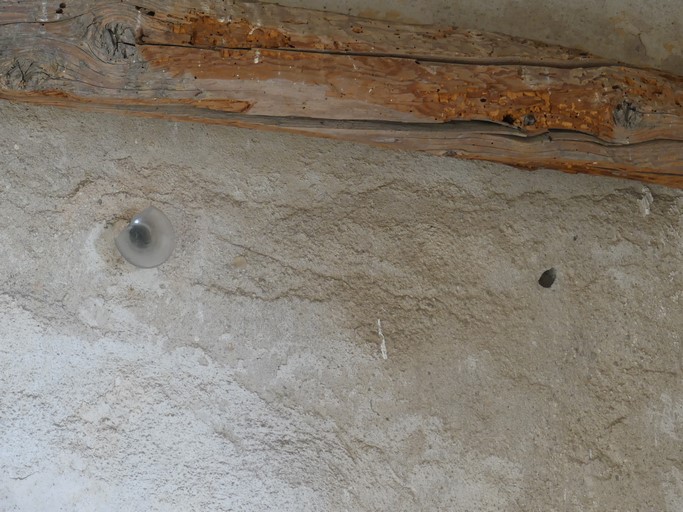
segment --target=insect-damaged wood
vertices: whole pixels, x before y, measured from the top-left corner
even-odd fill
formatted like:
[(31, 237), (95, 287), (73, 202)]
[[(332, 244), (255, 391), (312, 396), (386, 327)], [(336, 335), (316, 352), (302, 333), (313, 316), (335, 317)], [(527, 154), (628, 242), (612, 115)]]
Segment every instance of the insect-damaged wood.
[(621, 176), (683, 188), (683, 77), (622, 65), (581, 52), (500, 35), (450, 28), (403, 25), (267, 4), (218, 1), (91, 0), (35, 1), (5, 3), (0, 11), (0, 98), (102, 111), (124, 111), (143, 115), (287, 131), (453, 156), (494, 161), (529, 168), (549, 167), (568, 171)]

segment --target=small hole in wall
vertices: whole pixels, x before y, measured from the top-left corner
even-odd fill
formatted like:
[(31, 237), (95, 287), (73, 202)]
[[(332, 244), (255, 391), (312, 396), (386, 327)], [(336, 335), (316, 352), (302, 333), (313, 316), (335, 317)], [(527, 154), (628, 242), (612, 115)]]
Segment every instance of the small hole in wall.
[(515, 118), (510, 114), (506, 114), (503, 118), (503, 122), (510, 125), (514, 124), (515, 120)]
[(61, 8), (57, 9), (56, 12), (57, 14), (61, 14), (63, 13), (63, 9)]
[(145, 8), (135, 5), (137, 6), (134, 6), (137, 11), (149, 16), (155, 16), (155, 11), (151, 10), (145, 10)]
[(550, 288), (554, 283), (556, 279), (557, 275), (555, 268), (550, 268), (542, 273), (538, 281), (539, 285), (545, 288)]
[(59, 6), (59, 8), (63, 9), (66, 8), (66, 3), (60, 3)]
[(530, 126), (535, 124), (536, 123), (536, 119), (534, 115), (532, 114), (528, 114), (524, 116), (523, 123), (526, 126)]

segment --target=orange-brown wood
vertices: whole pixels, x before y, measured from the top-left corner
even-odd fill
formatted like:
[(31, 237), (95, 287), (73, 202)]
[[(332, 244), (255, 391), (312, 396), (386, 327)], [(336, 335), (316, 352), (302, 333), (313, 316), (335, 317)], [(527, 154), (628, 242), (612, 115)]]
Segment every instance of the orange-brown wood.
[(581, 52), (510, 37), (452, 28), (401, 25), (268, 4), (207, 1), (198, 4), (192, 0), (154, 1), (81, 0), (49, 3), (35, 0), (4, 5), (0, 13), (0, 98), (29, 102), (286, 131), (467, 158), (487, 160), (528, 168), (548, 167), (568, 171), (621, 176), (683, 188), (683, 77), (627, 66)]

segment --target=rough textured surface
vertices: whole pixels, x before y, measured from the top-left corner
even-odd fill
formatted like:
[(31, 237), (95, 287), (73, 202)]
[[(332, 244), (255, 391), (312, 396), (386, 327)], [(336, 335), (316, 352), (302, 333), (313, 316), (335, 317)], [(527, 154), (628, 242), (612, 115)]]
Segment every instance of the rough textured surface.
[(604, 56), (639, 65), (657, 67), (680, 75), (683, 66), (683, 4), (678, 0), (654, 0), (645, 2), (638, 0), (573, 0), (569, 2), (562, 0), (489, 0), (485, 2), (478, 0), (430, 0), (426, 3), (407, 0), (376, 1), (370, 8), (366, 0), (334, 0), (321, 2), (313, 0), (277, 0), (283, 5), (308, 7), (312, 5), (328, 10), (375, 18), (426, 24), (442, 23), (508, 34), (586, 50)]
[[(0, 509), (9, 511), (368, 510), (679, 511), (683, 509), (683, 255), (683, 193), (614, 179), (525, 172), (452, 159), (413, 155), (341, 143), (215, 127), (1, 104), (0, 118)], [(178, 229), (179, 246), (169, 261), (157, 270), (138, 270), (123, 262), (112, 241), (129, 216), (150, 203), (164, 210)], [(558, 277), (549, 289), (537, 284), (543, 272), (553, 266)]]
[(683, 189), (683, 75), (630, 67), (576, 50), (471, 29), (403, 24), (258, 2), (229, 4), (222, 0), (202, 3), (200, 11), (193, 0), (147, 0), (141, 8), (139, 0), (70, 0), (68, 6), (47, 14), (40, 0), (32, 0), (0, 12), (0, 99), (78, 108), (88, 111), (133, 111), (139, 115), (276, 130), (493, 162), (529, 169), (547, 168), (629, 178)]
[[(0, 320), (1, 453), (0, 502), (9, 510), (98, 510), (389, 510), (565, 510), (679, 510), (683, 506), (681, 369), (683, 194), (620, 181), (488, 168), (455, 160), (415, 156), (354, 146), (220, 128), (4, 106), (0, 146), (3, 163), (0, 230), (3, 257)], [(136, 270), (121, 260), (111, 241), (126, 217), (150, 203), (164, 209), (176, 225), (180, 242), (171, 260), (157, 270)], [(552, 265), (559, 276), (550, 290), (536, 284), (540, 274)], [(379, 319), (388, 357), (382, 359)]]

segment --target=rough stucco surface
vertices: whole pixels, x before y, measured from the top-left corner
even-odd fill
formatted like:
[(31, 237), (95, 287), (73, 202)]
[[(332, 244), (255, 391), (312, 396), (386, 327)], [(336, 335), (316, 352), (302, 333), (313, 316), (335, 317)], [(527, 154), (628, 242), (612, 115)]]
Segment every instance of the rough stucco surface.
[[(499, 166), (385, 151), (356, 145), (223, 128), (0, 104), (0, 511), (249, 511), (442, 510), (465, 511), (683, 511), (683, 193), (624, 181), (547, 172), (529, 173)], [(179, 244), (171, 259), (156, 270), (135, 269), (119, 257), (112, 240), (133, 213), (151, 204), (164, 210), (176, 226)], [(558, 279), (549, 290), (536, 284), (540, 274), (554, 266)]]
[[(622, 181), (516, 170), (321, 141), (229, 129), (4, 105), (0, 145), (2, 159), (0, 303), (0, 504), (6, 510), (671, 510), (683, 508), (683, 388), (681, 381), (683, 194)], [(131, 213), (150, 204), (163, 208), (177, 226), (179, 245), (171, 260), (156, 270), (137, 270), (121, 260), (111, 240)], [(546, 290), (536, 283), (541, 272), (552, 265), (558, 272), (557, 284)], [(381, 358), (378, 318), (386, 341), (387, 359)]]

